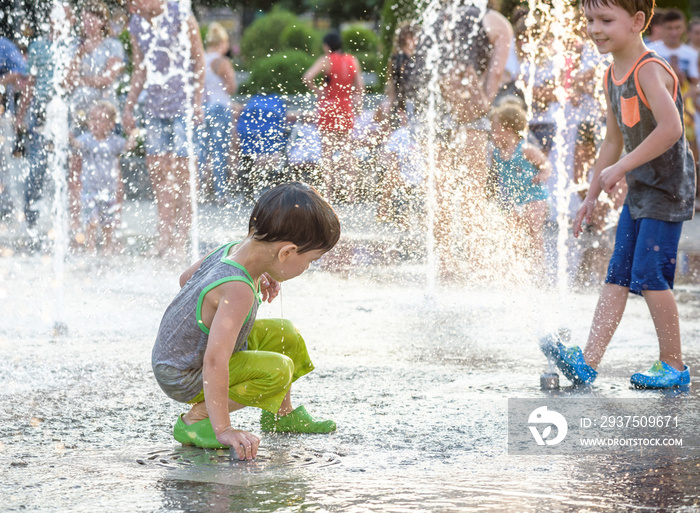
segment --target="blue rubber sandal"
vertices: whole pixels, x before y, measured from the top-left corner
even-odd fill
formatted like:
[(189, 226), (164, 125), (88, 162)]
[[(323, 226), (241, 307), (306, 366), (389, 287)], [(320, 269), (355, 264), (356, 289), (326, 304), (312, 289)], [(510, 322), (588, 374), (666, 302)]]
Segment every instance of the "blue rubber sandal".
[(577, 346), (566, 347), (553, 336), (548, 336), (541, 340), (541, 349), (543, 353), (555, 363), (557, 367), (564, 375), (568, 379), (575, 385), (587, 385), (593, 383), (597, 376), (597, 371), (587, 364), (580, 348)]
[(686, 364), (683, 371), (677, 370), (664, 362), (659, 360), (652, 365), (649, 370), (644, 373), (636, 373), (630, 377), (631, 384), (636, 388), (643, 389), (666, 389), (689, 385), (690, 381), (689, 367)]

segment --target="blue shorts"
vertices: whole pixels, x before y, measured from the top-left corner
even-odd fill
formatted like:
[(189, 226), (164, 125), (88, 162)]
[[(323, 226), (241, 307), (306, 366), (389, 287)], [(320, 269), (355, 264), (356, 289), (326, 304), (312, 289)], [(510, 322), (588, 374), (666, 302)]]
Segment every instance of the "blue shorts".
[(630, 292), (640, 295), (647, 290), (667, 290), (673, 288), (678, 246), (683, 222), (668, 222), (647, 218), (632, 219), (626, 204), (622, 210), (618, 224), (613, 254), (610, 261), (605, 282), (629, 288)]
[(188, 156), (187, 139), (187, 127), (185, 117), (164, 118), (164, 119), (152, 117), (146, 120), (145, 125), (146, 130), (145, 145), (147, 155), (153, 156), (157, 156), (169, 154), (184, 157)]

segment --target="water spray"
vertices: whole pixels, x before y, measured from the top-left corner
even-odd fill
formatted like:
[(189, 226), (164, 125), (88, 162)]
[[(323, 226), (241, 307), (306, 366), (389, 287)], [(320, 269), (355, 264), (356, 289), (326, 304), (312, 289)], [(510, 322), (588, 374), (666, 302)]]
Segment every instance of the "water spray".
[(68, 106), (65, 99), (67, 92), (63, 86), (68, 70), (71, 29), (66, 13), (64, 3), (59, 0), (55, 0), (51, 12), (51, 22), (56, 28), (56, 36), (53, 40), (50, 49), (54, 65), (53, 86), (55, 94), (46, 107), (46, 117), (45, 134), (48, 150), (47, 166), (54, 183), (54, 195), (52, 209), (54, 224), (49, 236), (53, 241), (53, 260), (54, 284), (56, 290), (53, 332), (55, 337), (68, 334), (68, 328), (63, 319), (65, 260), (68, 250), (69, 233), (68, 228), (68, 186), (67, 177), (69, 146)]
[[(559, 388), (559, 376), (556, 370), (555, 361), (548, 355), (548, 361), (547, 368), (544, 373), (540, 377), (540, 388), (543, 390), (553, 390)], [(560, 328), (556, 334), (551, 334), (545, 337), (544, 341), (554, 338), (559, 342), (569, 344), (571, 337), (571, 331), (567, 328)]]

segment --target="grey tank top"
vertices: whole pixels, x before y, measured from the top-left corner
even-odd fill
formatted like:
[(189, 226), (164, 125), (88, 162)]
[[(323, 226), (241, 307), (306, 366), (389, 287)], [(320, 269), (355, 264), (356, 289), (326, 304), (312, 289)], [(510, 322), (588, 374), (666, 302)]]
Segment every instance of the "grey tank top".
[[(692, 219), (694, 212), (695, 184), (695, 174), (693, 160), (685, 135), (685, 129), (683, 124), (683, 136), (668, 150), (658, 157), (627, 173), (628, 194), (625, 201), (633, 219), (650, 218), (670, 222), (679, 222)], [(614, 76), (614, 68), (612, 64), (605, 73), (605, 84), (610, 98), (612, 110), (623, 135), (626, 152), (631, 152), (649, 135), (657, 125), (647, 100), (638, 82), (638, 72), (643, 65), (653, 61), (662, 65), (674, 79), (675, 90), (674, 99), (682, 125), (683, 123), (683, 102), (678, 79), (666, 61), (650, 50), (641, 57), (625, 77), (618, 79)]]
[(201, 319), (202, 304), (205, 296), (209, 291), (225, 282), (240, 281), (250, 286), (256, 297), (235, 343), (234, 352), (247, 349), (247, 340), (253, 326), (261, 299), (250, 275), (244, 267), (228, 257), (230, 250), (237, 243), (229, 243), (212, 252), (202, 263), (200, 267), (180, 290), (173, 301), (166, 310), (162, 319), (152, 354), (152, 365), (155, 376), (160, 386), (170, 398), (187, 403), (203, 390), (202, 372), (204, 355), (207, 347), (209, 331)]
[(189, 14), (178, 2), (168, 1), (162, 14), (150, 22), (137, 14), (132, 15), (129, 24), (129, 31), (134, 37), (143, 56), (148, 72), (147, 82), (144, 86), (145, 97), (144, 110), (151, 117), (162, 119), (174, 118), (186, 114), (187, 93), (185, 88), (192, 87), (192, 60), (185, 57), (189, 54), (180, 35), (180, 31), (186, 31)]

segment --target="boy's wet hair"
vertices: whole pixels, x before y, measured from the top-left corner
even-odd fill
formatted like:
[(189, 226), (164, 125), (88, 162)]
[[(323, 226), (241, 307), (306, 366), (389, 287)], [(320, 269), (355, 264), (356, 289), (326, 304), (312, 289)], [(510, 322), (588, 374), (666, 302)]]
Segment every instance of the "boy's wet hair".
[(299, 253), (315, 250), (330, 251), (340, 238), (340, 224), (338, 218), (330, 204), (311, 186), (298, 182), (290, 182), (278, 186), (263, 194), (256, 203), (249, 221), (249, 233), (255, 240), (263, 242), (274, 242), (289, 241), (296, 245)]
[(654, 13), (655, 4), (655, 0), (582, 0), (582, 7), (615, 6), (622, 8), (632, 16), (641, 11), (645, 16), (645, 23), (642, 31), (646, 30)]

